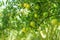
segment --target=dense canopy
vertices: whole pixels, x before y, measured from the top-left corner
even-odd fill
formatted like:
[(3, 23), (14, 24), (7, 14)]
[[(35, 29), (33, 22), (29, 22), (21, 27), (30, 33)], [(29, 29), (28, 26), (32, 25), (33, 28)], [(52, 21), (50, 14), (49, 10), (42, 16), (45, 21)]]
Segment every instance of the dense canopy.
[(0, 40), (60, 40), (60, 0), (0, 0)]

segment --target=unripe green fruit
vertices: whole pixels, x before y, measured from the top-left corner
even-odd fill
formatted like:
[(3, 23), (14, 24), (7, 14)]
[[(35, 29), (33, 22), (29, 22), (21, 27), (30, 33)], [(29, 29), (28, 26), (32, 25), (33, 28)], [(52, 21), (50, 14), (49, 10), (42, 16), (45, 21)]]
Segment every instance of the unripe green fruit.
[(30, 24), (31, 27), (35, 27), (35, 22), (33, 21), (31, 21)]
[(51, 19), (51, 24), (54, 25), (58, 24), (58, 23), (57, 19), (53, 19), (52, 21)]

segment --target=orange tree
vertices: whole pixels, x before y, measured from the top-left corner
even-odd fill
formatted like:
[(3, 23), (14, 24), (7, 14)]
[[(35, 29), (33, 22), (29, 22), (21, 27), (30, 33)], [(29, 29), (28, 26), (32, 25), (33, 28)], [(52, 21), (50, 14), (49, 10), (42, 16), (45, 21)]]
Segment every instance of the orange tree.
[(0, 36), (1, 34), (0, 40), (60, 40), (59, 36), (60, 37), (60, 35), (59, 35), (60, 33), (60, 5), (58, 4), (60, 4), (59, 0), (54, 0), (56, 1), (50, 0), (51, 1), (47, 0), (4, 0), (6, 1), (2, 0), (0, 2), (0, 7), (1, 5), (0, 10), (1, 8), (0, 15)]

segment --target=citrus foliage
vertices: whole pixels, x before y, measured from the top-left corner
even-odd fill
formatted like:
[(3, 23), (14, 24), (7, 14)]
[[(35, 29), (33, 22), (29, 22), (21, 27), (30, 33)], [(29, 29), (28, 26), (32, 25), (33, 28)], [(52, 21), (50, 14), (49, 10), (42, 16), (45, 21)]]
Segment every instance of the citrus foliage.
[(59, 0), (53, 0), (55, 1), (51, 0), (1, 0), (0, 3), (0, 40), (60, 40), (60, 4)]

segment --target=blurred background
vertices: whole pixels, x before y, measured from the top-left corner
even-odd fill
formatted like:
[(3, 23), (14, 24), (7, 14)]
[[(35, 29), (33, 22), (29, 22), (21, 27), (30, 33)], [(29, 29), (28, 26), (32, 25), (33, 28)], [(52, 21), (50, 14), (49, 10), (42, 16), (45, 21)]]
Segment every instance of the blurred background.
[(0, 40), (60, 40), (60, 0), (0, 0)]

